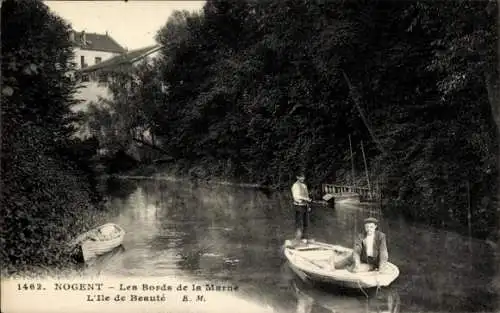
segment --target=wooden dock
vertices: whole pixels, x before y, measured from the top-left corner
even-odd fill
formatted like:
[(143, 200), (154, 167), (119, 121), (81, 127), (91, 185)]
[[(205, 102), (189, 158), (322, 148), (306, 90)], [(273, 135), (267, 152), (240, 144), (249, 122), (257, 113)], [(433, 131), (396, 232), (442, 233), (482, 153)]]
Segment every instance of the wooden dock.
[(358, 194), (361, 202), (370, 201), (375, 201), (379, 199), (378, 194), (368, 188), (364, 187), (359, 187), (346, 185), (334, 184), (322, 184), (322, 190), (325, 195), (331, 195), (334, 197), (340, 197), (351, 194)]

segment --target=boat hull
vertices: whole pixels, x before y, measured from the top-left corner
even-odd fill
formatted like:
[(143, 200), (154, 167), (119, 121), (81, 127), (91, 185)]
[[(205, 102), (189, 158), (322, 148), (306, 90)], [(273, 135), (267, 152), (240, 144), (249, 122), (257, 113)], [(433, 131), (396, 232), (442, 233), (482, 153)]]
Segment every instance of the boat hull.
[(96, 241), (90, 240), (86, 240), (81, 243), (81, 248), (84, 261), (86, 262), (91, 259), (106, 253), (121, 245), (123, 241), (125, 235), (125, 231), (119, 226), (115, 224), (109, 223), (91, 230), (86, 234), (91, 234), (99, 230), (100, 228), (114, 226), (117, 232), (117, 236), (112, 238), (108, 240), (100, 240)]
[(370, 271), (353, 273), (345, 269), (333, 269), (331, 258), (335, 254), (336, 260), (350, 256), (352, 249), (337, 245), (333, 245), (317, 242), (309, 243), (305, 245), (301, 245), (299, 248), (290, 246), (290, 240), (285, 243), (284, 253), (292, 271), (302, 278), (306, 278), (317, 282), (333, 284), (346, 288), (368, 288), (389, 286), (399, 275), (399, 270), (397, 266), (389, 262), (383, 271)]

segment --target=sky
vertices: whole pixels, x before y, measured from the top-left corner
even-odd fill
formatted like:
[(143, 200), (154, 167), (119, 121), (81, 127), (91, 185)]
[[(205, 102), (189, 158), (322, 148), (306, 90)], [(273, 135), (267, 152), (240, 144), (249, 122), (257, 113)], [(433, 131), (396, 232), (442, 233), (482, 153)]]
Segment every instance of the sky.
[(129, 0), (128, 2), (122, 1), (76, 1), (46, 0), (44, 2), (53, 12), (69, 22), (76, 31), (80, 31), (84, 30), (88, 33), (98, 33), (105, 34), (106, 32), (122, 46), (131, 50), (155, 44), (154, 38), (158, 30), (165, 25), (169, 16), (176, 10), (187, 10), (189, 11), (200, 10), (206, 1), (163, 1)]

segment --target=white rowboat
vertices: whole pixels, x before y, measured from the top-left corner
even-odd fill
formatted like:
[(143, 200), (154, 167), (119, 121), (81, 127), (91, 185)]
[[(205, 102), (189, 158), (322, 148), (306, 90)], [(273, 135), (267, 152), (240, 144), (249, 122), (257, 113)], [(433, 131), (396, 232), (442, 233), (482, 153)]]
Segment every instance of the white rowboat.
[(285, 241), (284, 252), (285, 256), (289, 262), (291, 269), (300, 277), (306, 277), (314, 281), (334, 284), (349, 288), (363, 288), (382, 287), (389, 286), (399, 275), (399, 270), (397, 266), (388, 262), (382, 271), (364, 271), (355, 273), (345, 269), (334, 269), (332, 262), (333, 257), (336, 263), (351, 256), (353, 250), (342, 246), (318, 242), (310, 242), (294, 246), (290, 240)]
[(107, 223), (86, 232), (81, 235), (72, 242), (72, 245), (80, 244), (84, 261), (86, 262), (93, 258), (106, 253), (121, 245), (125, 235), (125, 230), (118, 225), (113, 223)]

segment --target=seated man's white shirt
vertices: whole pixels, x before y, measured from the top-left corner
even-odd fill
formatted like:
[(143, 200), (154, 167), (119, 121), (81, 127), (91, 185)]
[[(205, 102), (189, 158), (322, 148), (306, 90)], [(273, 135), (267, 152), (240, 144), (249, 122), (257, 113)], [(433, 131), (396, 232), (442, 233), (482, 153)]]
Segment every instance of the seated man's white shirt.
[(366, 253), (368, 257), (373, 257), (373, 249), (374, 235), (368, 235), (365, 239)]

